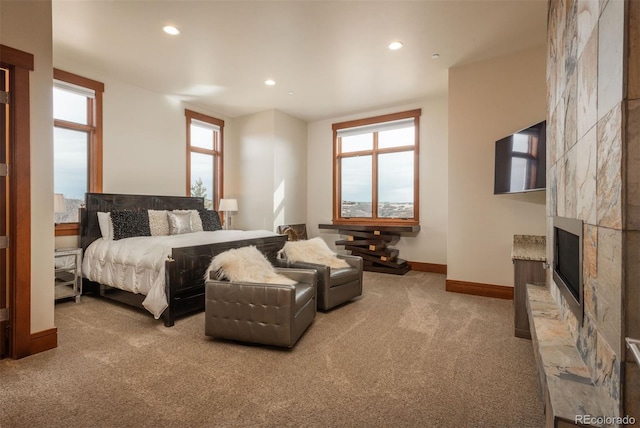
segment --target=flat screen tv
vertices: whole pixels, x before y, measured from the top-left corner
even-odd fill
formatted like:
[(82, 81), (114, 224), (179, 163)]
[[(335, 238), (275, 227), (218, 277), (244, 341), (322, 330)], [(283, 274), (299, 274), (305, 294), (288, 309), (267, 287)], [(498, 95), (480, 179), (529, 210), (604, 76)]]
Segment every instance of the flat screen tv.
[(495, 144), (495, 161), (494, 194), (501, 194), (516, 193), (545, 190), (546, 184), (546, 120), (538, 123), (499, 140)]

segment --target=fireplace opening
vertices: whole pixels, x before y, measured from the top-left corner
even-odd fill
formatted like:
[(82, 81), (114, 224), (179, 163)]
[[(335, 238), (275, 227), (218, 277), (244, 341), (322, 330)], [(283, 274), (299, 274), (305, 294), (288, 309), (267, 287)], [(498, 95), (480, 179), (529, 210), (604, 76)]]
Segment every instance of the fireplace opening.
[(583, 224), (582, 220), (572, 219), (560, 217), (554, 217), (553, 224), (554, 228), (553, 239), (553, 279), (571, 310), (579, 321), (582, 322), (583, 316)]

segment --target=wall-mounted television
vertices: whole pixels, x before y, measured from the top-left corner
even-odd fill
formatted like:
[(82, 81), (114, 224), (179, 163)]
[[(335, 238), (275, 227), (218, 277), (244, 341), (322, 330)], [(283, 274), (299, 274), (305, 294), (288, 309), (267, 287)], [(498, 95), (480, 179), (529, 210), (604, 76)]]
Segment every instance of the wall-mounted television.
[(495, 144), (495, 161), (494, 194), (520, 193), (525, 192), (545, 190), (546, 186), (546, 120), (538, 123), (499, 140)]

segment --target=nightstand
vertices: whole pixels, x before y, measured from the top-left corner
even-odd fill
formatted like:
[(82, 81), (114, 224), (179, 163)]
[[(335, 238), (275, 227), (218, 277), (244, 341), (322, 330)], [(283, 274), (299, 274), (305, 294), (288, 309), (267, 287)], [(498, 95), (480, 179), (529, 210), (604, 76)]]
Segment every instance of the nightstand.
[(82, 257), (82, 248), (62, 248), (55, 250), (54, 258), (55, 262), (54, 266), (55, 300), (57, 300), (73, 297), (76, 303), (80, 301), (80, 297), (82, 293), (82, 277), (81, 273)]

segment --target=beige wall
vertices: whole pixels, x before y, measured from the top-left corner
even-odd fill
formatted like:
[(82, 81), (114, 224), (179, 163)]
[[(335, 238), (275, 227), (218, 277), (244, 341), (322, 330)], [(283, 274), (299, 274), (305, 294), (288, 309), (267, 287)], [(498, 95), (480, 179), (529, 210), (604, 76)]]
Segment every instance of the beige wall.
[(274, 169), (273, 184), (274, 192), (273, 211), (274, 215), (273, 224), (273, 230), (282, 224), (289, 224), (306, 223), (307, 215), (307, 123), (282, 112), (275, 110), (274, 125), (275, 132), (274, 149)]
[(53, 128), (52, 109), (52, 17), (50, 1), (27, 2), (9, 1), (1, 1), (0, 6), (0, 43), (4, 45), (30, 53), (34, 55), (34, 69), (30, 77), (30, 86), (31, 178), (31, 333), (53, 328), (54, 322), (53, 253), (54, 249), (53, 210), (53, 173), (52, 132)]
[(449, 219), (447, 257), (448, 279), (506, 286), (513, 286), (513, 270), (511, 258), (513, 234), (545, 235), (545, 192), (508, 195), (493, 195), (495, 140), (546, 119), (546, 48), (541, 47), (449, 70), (449, 160), (448, 179), (449, 183), (448, 210)]
[(334, 123), (421, 108), (422, 112), (420, 123), (420, 219), (421, 231), (415, 236), (402, 237), (395, 247), (399, 249), (401, 258), (415, 262), (447, 264), (447, 102), (446, 93), (412, 104), (400, 105), (382, 110), (370, 111), (359, 114), (339, 117), (309, 123), (307, 163), (308, 173), (307, 194), (308, 229), (310, 236), (322, 236), (331, 247), (339, 235), (326, 230), (318, 230), (318, 223), (331, 223), (332, 219), (333, 184), (332, 179), (333, 170), (332, 125)]
[(104, 127), (103, 146), (103, 191), (109, 193), (180, 195), (186, 195), (186, 127), (185, 108), (225, 120), (225, 135), (227, 131), (228, 119), (220, 114), (185, 103), (173, 97), (143, 89), (115, 79), (96, 70), (88, 68), (78, 59), (74, 61), (63, 58), (55, 58), (55, 67), (104, 83), (103, 116)]
[(225, 196), (238, 199), (239, 211), (232, 216), (232, 226), (236, 229), (252, 229), (275, 230), (278, 224), (305, 222), (306, 216), (306, 123), (298, 119), (276, 110), (270, 110), (234, 119), (232, 137), (235, 141), (234, 154), (226, 159), (233, 160), (231, 164), (225, 163), (225, 168), (234, 170), (229, 172), (233, 183), (226, 187)]
[(101, 79), (105, 83), (104, 104), (103, 191), (109, 193), (157, 194), (186, 196), (186, 120), (182, 103), (163, 95), (109, 79)]
[[(103, 99), (103, 191), (110, 193), (155, 194), (182, 196), (186, 194), (186, 127), (185, 108), (225, 120), (225, 136), (232, 121), (218, 113), (185, 103), (171, 97), (124, 83), (100, 72), (86, 67), (82, 62), (56, 58), (54, 67), (102, 82), (106, 85)], [(79, 246), (78, 237), (64, 237), (55, 238), (55, 248)], [(225, 153), (234, 151), (227, 146), (234, 144), (225, 138)]]
[(272, 183), (274, 166), (273, 161), (274, 153), (273, 136), (274, 110), (270, 110), (234, 119), (234, 138), (237, 143), (237, 158), (234, 170), (237, 177), (233, 185), (226, 188), (225, 197), (238, 199), (238, 212), (232, 216), (231, 226), (235, 229), (272, 229), (273, 215), (271, 209), (273, 202), (273, 187)]
[[(76, 59), (56, 58), (56, 67), (104, 83), (104, 192), (175, 195), (186, 195), (186, 121), (183, 109), (187, 108), (224, 120), (224, 196), (239, 199), (239, 212), (232, 217), (233, 228), (274, 230), (278, 222), (306, 222), (306, 123), (276, 110), (271, 110), (244, 117), (233, 119), (163, 94), (153, 92), (116, 80), (100, 71), (88, 68)], [(76, 245), (77, 238), (60, 237), (55, 240), (58, 247)], [(280, 190), (285, 190), (279, 207), (274, 206)]]

